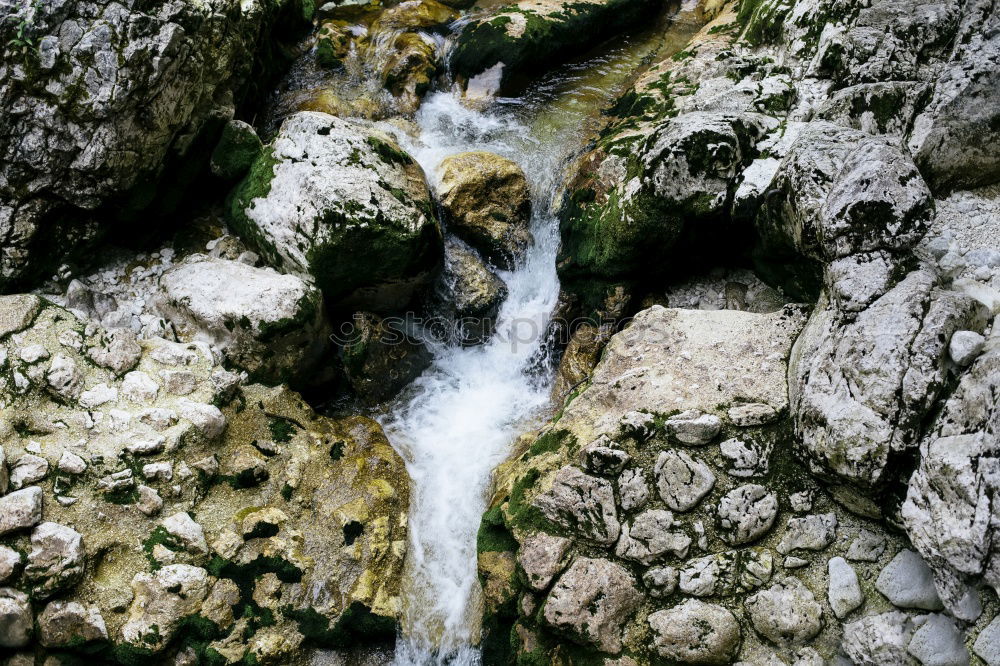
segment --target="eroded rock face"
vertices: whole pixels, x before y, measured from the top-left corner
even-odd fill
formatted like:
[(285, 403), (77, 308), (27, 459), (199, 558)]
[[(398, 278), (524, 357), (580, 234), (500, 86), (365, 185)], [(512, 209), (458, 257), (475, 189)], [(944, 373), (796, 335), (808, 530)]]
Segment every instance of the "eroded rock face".
[[(192, 174), (197, 173), (196, 163), (208, 163), (200, 142), (217, 134), (220, 122), (232, 116), (254, 65), (257, 47), (272, 36), (272, 29), (298, 2), (214, 0), (202, 3), (170, 2), (154, 7), (103, 2), (94, 3), (50, 2), (36, 4), (6, 3), (0, 7), (0, 23), (23, 26), (31, 47), (5, 39), (0, 76), (0, 103), (8, 114), (0, 135), (0, 236), (4, 250), (0, 259), (0, 289), (48, 274), (67, 258), (80, 257), (107, 228), (107, 217), (128, 217), (149, 204), (151, 192), (138, 186), (150, 180), (154, 185), (168, 164), (187, 159)], [(114, 199), (126, 203), (103, 216), (91, 212)]]
[[(41, 646), (75, 650), (104, 645), (111, 651), (148, 650), (149, 658), (172, 661), (188, 649), (187, 632), (193, 622), (213, 649), (235, 663), (250, 654), (260, 663), (291, 663), (307, 645), (329, 646), (346, 630), (360, 643), (394, 637), (400, 612), (399, 585), (405, 551), (409, 485), (403, 464), (376, 423), (359, 415), (333, 420), (318, 416), (288, 388), (241, 383), (240, 377), (214, 365), (205, 345), (149, 339), (119, 349), (104, 332), (91, 331), (66, 310), (43, 301), (28, 328), (0, 339), (0, 347), (27, 381), (21, 386), (5, 375), (0, 390), (4, 455), (31, 455), (49, 462), (50, 472), (34, 485), (0, 496), (4, 522), (2, 572), (9, 594), (0, 591), (0, 637), (8, 648), (26, 644), (37, 621)], [(50, 359), (61, 353), (77, 363), (88, 406), (52, 396), (46, 375), (30, 369), (46, 361), (22, 362), (19, 350), (37, 347), (47, 350)], [(258, 608), (271, 619), (261, 626), (244, 617), (244, 608)], [(107, 368), (84, 360), (93, 348), (104, 350)], [(183, 396), (168, 389), (186, 386)], [(118, 376), (115, 369), (133, 368)]]
[(612, 486), (606, 480), (584, 474), (577, 468), (567, 466), (558, 471), (553, 480), (551, 489), (537, 497), (534, 504), (548, 519), (574, 532), (582, 538), (605, 544), (611, 544), (617, 541), (620, 531)]
[(230, 218), (238, 233), (254, 246), (274, 267), (313, 281), (330, 303), (358, 303), (377, 310), (405, 307), (416, 287), (426, 281), (441, 259), (441, 235), (421, 168), (386, 135), (360, 122), (343, 120), (320, 112), (300, 112), (285, 120), (276, 138), (266, 146), (248, 174), (231, 195)]

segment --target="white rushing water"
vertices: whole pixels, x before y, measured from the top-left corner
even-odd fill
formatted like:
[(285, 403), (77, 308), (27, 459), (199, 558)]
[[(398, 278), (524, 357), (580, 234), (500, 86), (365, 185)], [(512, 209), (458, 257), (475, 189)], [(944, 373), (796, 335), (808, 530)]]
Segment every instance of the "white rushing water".
[(419, 378), (385, 420), (386, 432), (406, 461), (412, 481), (410, 544), (404, 594), (404, 631), (407, 637), (397, 645), (397, 664), (453, 663), (478, 664), (476, 649), (479, 584), (476, 573), (475, 537), (485, 505), (491, 471), (507, 457), (513, 437), (547, 405), (550, 383), (546, 373), (528, 372), (538, 355), (559, 290), (555, 267), (558, 238), (548, 199), (553, 189), (552, 179), (559, 170), (559, 156), (531, 138), (530, 133), (512, 114), (485, 114), (466, 109), (449, 93), (436, 93), (425, 101), (417, 118), (421, 131), (420, 139), (406, 146), (433, 181), (435, 169), (445, 156), (473, 149), (488, 150), (515, 159), (525, 171), (534, 192), (532, 226), (535, 242), (522, 266), (513, 271), (500, 273), (510, 292), (502, 307), (495, 336), (484, 345), (475, 347), (440, 346), (434, 349), (433, 366)]

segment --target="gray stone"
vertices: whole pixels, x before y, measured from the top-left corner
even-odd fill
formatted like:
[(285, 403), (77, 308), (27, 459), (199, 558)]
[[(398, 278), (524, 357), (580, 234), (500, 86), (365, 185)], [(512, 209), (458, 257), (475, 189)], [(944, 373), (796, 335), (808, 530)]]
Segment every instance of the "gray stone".
[(533, 503), (547, 518), (584, 538), (598, 543), (610, 545), (619, 539), (620, 528), (612, 486), (608, 481), (585, 474), (576, 467), (566, 466), (558, 471), (549, 490), (535, 498)]
[(842, 619), (863, 604), (863, 596), (856, 572), (850, 564), (842, 557), (834, 557), (828, 561), (828, 600), (831, 608), (838, 619)]
[(844, 625), (844, 637), (842, 643), (843, 650), (856, 666), (908, 666), (913, 663), (905, 651), (915, 629), (908, 616), (900, 612), (889, 612), (863, 618), (855, 622)]
[(769, 467), (769, 460), (768, 451), (761, 450), (755, 443), (732, 438), (720, 443), (720, 452), (727, 465), (726, 471), (731, 476), (742, 478), (766, 474)]
[(185, 550), (193, 554), (207, 554), (209, 550), (202, 526), (192, 519), (187, 512), (179, 512), (164, 519), (161, 523), (164, 529), (182, 545)]
[(35, 483), (45, 478), (49, 469), (49, 464), (47, 460), (38, 456), (30, 454), (25, 454), (18, 458), (10, 467), (10, 486), (16, 490)]
[(540, 591), (547, 589), (552, 580), (562, 569), (564, 565), (564, 556), (572, 544), (572, 540), (539, 532), (528, 537), (523, 541), (518, 552), (518, 562), (525, 573), (528, 584), (533, 590)]
[(132, 331), (127, 329), (115, 329), (110, 331), (102, 330), (96, 343), (87, 349), (87, 355), (95, 364), (108, 369), (120, 376), (133, 369), (141, 357), (142, 352)]
[(740, 427), (749, 427), (765, 425), (773, 422), (777, 420), (779, 416), (778, 411), (769, 405), (761, 403), (745, 403), (730, 408), (727, 412), (729, 418), (733, 425)]
[(846, 556), (846, 560), (868, 562), (876, 562), (882, 555), (885, 551), (887, 544), (886, 538), (882, 535), (863, 529), (859, 533), (850, 544)]
[(145, 485), (139, 485), (137, 489), (138, 497), (136, 506), (145, 516), (153, 516), (158, 514), (162, 509), (164, 503), (157, 490)]
[(153, 573), (138, 573), (133, 579), (131, 585), (134, 595), (125, 623), (121, 630), (123, 640), (130, 644), (158, 651), (174, 637), (182, 619), (196, 613), (209, 592), (209, 575), (204, 569), (184, 564), (170, 564)]
[(931, 570), (919, 555), (911, 550), (901, 550), (880, 573), (876, 582), (876, 589), (897, 607), (930, 610), (941, 610), (943, 606), (936, 590)]
[(838, 522), (835, 513), (814, 514), (798, 518), (790, 518), (777, 548), (781, 554), (788, 554), (798, 550), (821, 551), (830, 545), (835, 538)]
[(0, 647), (7, 648), (19, 648), (27, 645), (33, 632), (33, 626), (31, 608), (28, 595), (12, 588), (0, 588)]
[(87, 468), (87, 463), (79, 456), (69, 451), (64, 451), (61, 456), (57, 464), (57, 469), (62, 472), (73, 475), (83, 474)]
[(647, 590), (648, 595), (654, 598), (664, 598), (673, 593), (677, 586), (679, 577), (676, 568), (669, 566), (661, 566), (648, 569), (643, 575), (642, 580)]
[(42, 520), (42, 489), (37, 486), (33, 486), (7, 494), (0, 498), (0, 536), (16, 530), (26, 529), (37, 525)]
[(21, 554), (9, 547), (5, 546), (0, 546), (0, 584), (8, 581), (17, 571), (20, 567), (22, 562), (22, 558)]
[(652, 509), (637, 515), (631, 522), (622, 525), (621, 534), (615, 552), (618, 557), (648, 565), (659, 559), (665, 554), (670, 553), (679, 558), (685, 557), (691, 544), (691, 539), (682, 531), (669, 529), (676, 524), (670, 511)]
[(914, 621), (918, 626), (908, 644), (907, 651), (919, 661), (922, 666), (967, 666), (970, 662), (970, 655), (964, 644), (964, 636), (952, 619), (940, 614), (932, 614)]
[(27, 328), (33, 322), (41, 307), (41, 301), (38, 296), (32, 294), (0, 295), (0, 340), (11, 334)]
[(57, 592), (73, 586), (82, 579), (86, 563), (84, 546), (81, 534), (72, 528), (52, 522), (45, 522), (37, 526), (33, 531), (30, 539), (32, 548), (27, 557), (27, 562), (24, 572), (24, 579), (33, 585), (33, 594), (35, 599), (45, 599)]
[(649, 501), (649, 485), (646, 479), (646, 472), (642, 469), (625, 469), (619, 477), (618, 482), (618, 491), (622, 510), (631, 511), (641, 508)]
[(957, 331), (952, 335), (948, 348), (951, 359), (958, 365), (962, 367), (968, 366), (981, 354), (985, 343), (985, 337), (973, 331)]
[(739, 623), (730, 611), (720, 606), (690, 599), (670, 609), (658, 611), (649, 616), (648, 621), (654, 633), (653, 644), (657, 654), (661, 657), (684, 664), (725, 664), (734, 662), (741, 643), (741, 632)]
[(59, 647), (72, 646), (109, 638), (105, 622), (98, 607), (94, 606), (86, 606), (76, 601), (51, 601), (38, 616), (40, 643), (46, 647)]
[(801, 646), (816, 636), (822, 628), (822, 608), (815, 600), (813, 593), (795, 578), (783, 578), (768, 588), (757, 593), (746, 599), (745, 604), (754, 627), (760, 634), (776, 644), (783, 646)]
[(672, 441), (691, 446), (701, 446), (709, 443), (717, 436), (721, 429), (721, 420), (718, 416), (701, 413), (696, 410), (688, 410), (667, 419), (664, 423), (664, 429), (667, 435)]
[(721, 537), (730, 545), (742, 545), (756, 540), (770, 530), (776, 518), (778, 506), (777, 496), (766, 488), (756, 484), (749, 484), (732, 489), (720, 499), (716, 513)]
[(996, 615), (989, 624), (985, 626), (978, 636), (973, 646), (974, 653), (982, 659), (989, 666), (1000, 666), (1000, 615)]
[(715, 484), (715, 476), (705, 464), (680, 451), (669, 450), (659, 454), (654, 469), (656, 483), (660, 496), (671, 510), (683, 512), (694, 508)]
[(611, 446), (612, 442), (605, 437), (594, 441), (581, 451), (581, 456), (583, 460), (583, 465), (586, 470), (594, 474), (609, 476), (617, 475), (632, 458), (629, 454), (617, 448)]
[(615, 654), (621, 650), (621, 628), (638, 606), (642, 598), (631, 575), (625, 568), (602, 559), (580, 558), (576, 559), (557, 581), (544, 603), (542, 614), (545, 623), (557, 632), (585, 645), (591, 645), (604, 652)]

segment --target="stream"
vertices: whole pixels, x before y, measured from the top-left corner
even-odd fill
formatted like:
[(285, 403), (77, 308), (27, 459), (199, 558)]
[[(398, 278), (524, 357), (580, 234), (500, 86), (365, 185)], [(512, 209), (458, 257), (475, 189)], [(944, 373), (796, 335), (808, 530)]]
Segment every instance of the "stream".
[(382, 421), (391, 442), (405, 460), (412, 482), (409, 553), (403, 592), (404, 606), (403, 633), (397, 644), (395, 662), (400, 666), (447, 663), (456, 666), (479, 664), (481, 593), (476, 570), (476, 534), (486, 505), (492, 471), (507, 458), (516, 436), (538, 426), (548, 410), (553, 373), (550, 362), (539, 370), (539, 359), (545, 359), (545, 332), (560, 292), (555, 263), (559, 243), (558, 222), (553, 211), (567, 161), (599, 126), (599, 110), (611, 104), (645, 60), (668, 49), (679, 50), (696, 28), (696, 21), (679, 18), (666, 29), (615, 44), (600, 55), (555, 71), (517, 98), (498, 99), (485, 111), (470, 110), (451, 92), (432, 92), (414, 117), (420, 131), (416, 138), (396, 131), (401, 144), (420, 163), (433, 186), (437, 167), (446, 156), (470, 150), (485, 150), (506, 156), (522, 166), (532, 191), (532, 232), (536, 240), (525, 261), (513, 271), (498, 273), (510, 289), (492, 339), (480, 347), (434, 346), (432, 365), (389, 409)]

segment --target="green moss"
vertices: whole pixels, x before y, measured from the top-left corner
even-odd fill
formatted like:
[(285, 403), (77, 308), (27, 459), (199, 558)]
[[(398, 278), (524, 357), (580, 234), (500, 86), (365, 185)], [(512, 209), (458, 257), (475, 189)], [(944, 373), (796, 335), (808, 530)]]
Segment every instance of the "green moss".
[(271, 416), (269, 419), (269, 429), (272, 439), (277, 443), (286, 443), (290, 441), (296, 432), (296, 426), (292, 421), (279, 417)]
[(520, 546), (508, 529), (500, 506), (495, 506), (484, 513), (477, 535), (477, 553), (490, 552), (499, 552), (516, 551)]
[(384, 141), (374, 136), (368, 136), (365, 140), (382, 160), (392, 164), (396, 164), (405, 167), (409, 166), (413, 164), (413, 160), (411, 156), (397, 146), (388, 141)]
[(361, 602), (354, 602), (342, 612), (335, 623), (331, 624), (330, 619), (311, 608), (299, 609), (287, 608), (283, 609), (283, 614), (296, 622), (300, 633), (309, 641), (319, 646), (331, 648), (345, 648), (355, 645), (394, 641), (398, 628), (397, 623), (394, 619), (377, 615), (371, 612), (370, 608)]
[(157, 526), (146, 540), (143, 541), (142, 547), (153, 571), (158, 570), (162, 565), (154, 558), (153, 551), (155, 546), (161, 545), (170, 550), (176, 552), (183, 552), (184, 548), (182, 544), (162, 526)]
[(576, 438), (568, 431), (564, 429), (555, 430), (555, 429), (547, 432), (538, 437), (526, 453), (523, 460), (547, 453), (557, 451), (564, 446), (568, 448), (576, 445)]
[(231, 122), (225, 125), (218, 143), (213, 152), (211, 158), (213, 172), (226, 180), (236, 180), (248, 172), (263, 150), (263, 145), (253, 128), (246, 124)]

